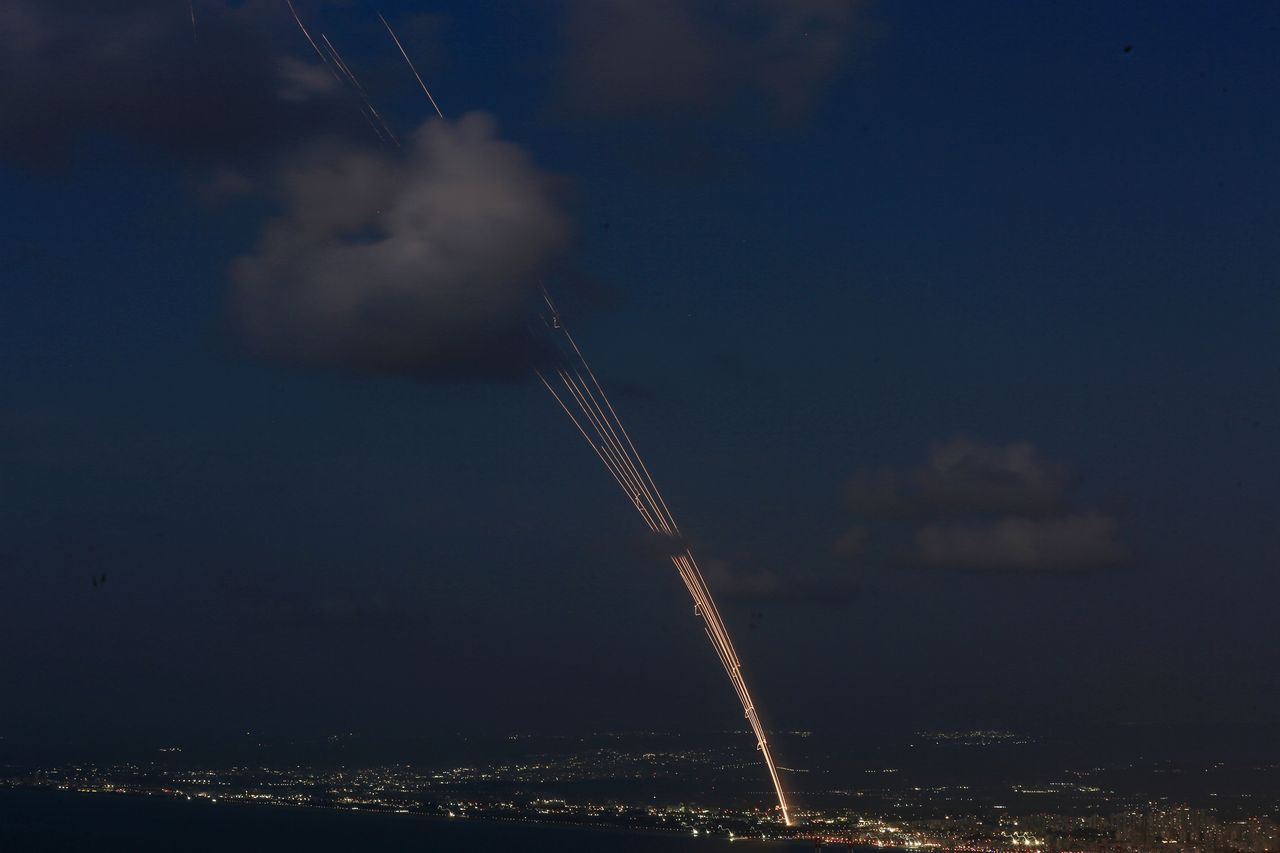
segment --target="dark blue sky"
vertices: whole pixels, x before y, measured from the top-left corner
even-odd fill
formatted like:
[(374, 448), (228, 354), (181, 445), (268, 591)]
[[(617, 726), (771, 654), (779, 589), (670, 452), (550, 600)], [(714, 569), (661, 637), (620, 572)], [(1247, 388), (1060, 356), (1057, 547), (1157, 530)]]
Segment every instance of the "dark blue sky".
[[(564, 2), (383, 5), (451, 119), (482, 110), (551, 182), (574, 237), (551, 284), (705, 563), (769, 720), (782, 728), (1052, 724), (1066, 720), (1265, 724), (1279, 695), (1274, 624), (1280, 562), (1280, 299), (1277, 295), (1278, 10), (1265, 3), (875, 4), (805, 3), (799, 25), (778, 3), (603, 6)], [(130, 0), (119, 15), (78, 2), (20, 3), (36, 24), (0, 17), (3, 205), (0, 371), (0, 735), (41, 739), (105, 731), (154, 738), (246, 728), (300, 731), (703, 729), (738, 725), (736, 708), (673, 571), (638, 543), (639, 521), (539, 385), (462, 377), (457, 364), (427, 378), (262, 356), (237, 319), (231, 261), (259, 251), (262, 223), (286, 204), (270, 187), (322, 136), (374, 149), (349, 94), (290, 101), (271, 88), (284, 57), (319, 68), (283, 3), (199, 4), (194, 44), (184, 3)], [(402, 136), (427, 119), (426, 105), (368, 5), (298, 2), (299, 12), (333, 39)], [(453, 334), (440, 311), (420, 337)]]

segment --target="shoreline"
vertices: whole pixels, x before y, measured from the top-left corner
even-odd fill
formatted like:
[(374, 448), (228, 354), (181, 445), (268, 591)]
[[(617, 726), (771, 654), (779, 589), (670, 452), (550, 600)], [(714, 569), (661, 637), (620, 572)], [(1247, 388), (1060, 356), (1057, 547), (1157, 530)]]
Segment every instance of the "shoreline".
[[(357, 815), (399, 818), (445, 825), (470, 825), (500, 827), (527, 827), (670, 839), (711, 840), (727, 843), (746, 843), (782, 848), (813, 843), (808, 839), (779, 837), (733, 836), (709, 833), (694, 834), (686, 830), (634, 826), (622, 823), (591, 823), (569, 820), (563, 821), (489, 815), (475, 816), (468, 815), (452, 816), (422, 811), (325, 805), (215, 798), (174, 793), (112, 790), (87, 790), (49, 786), (8, 785), (0, 787), (0, 797), (7, 793), (62, 795), (73, 798), (110, 800), (114, 799), (140, 803), (197, 804), (210, 807), (225, 807), (259, 811), (277, 810), (337, 815)], [(894, 850), (898, 848), (873, 848), (859, 845), (857, 849), (872, 850)]]

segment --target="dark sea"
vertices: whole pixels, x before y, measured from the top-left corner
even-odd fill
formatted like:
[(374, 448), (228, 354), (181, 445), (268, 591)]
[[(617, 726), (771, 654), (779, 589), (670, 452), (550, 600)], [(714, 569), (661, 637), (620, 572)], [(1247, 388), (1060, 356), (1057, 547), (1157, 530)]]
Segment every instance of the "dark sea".
[(391, 853), (397, 851), (522, 851), (526, 853), (585, 853), (589, 851), (700, 853), (763, 851), (778, 853), (811, 849), (794, 843), (698, 838), (680, 835), (626, 833), (585, 828), (431, 818), (408, 815), (342, 812), (262, 806), (202, 803), (124, 795), (78, 793), (35, 790), (0, 790), (0, 853), (40, 853), (44, 851), (100, 853), (246, 853), (296, 851), (303, 853)]

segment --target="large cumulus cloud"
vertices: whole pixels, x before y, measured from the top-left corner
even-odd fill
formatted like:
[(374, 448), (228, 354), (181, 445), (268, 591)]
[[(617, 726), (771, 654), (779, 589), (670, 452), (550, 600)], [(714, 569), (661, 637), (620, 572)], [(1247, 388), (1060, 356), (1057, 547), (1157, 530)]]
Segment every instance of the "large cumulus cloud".
[(234, 310), (249, 341), (261, 354), (301, 364), (425, 378), (517, 375), (539, 354), (528, 328), (530, 296), (536, 292), (538, 275), (556, 261), (569, 239), (569, 223), (555, 201), (552, 183), (517, 145), (498, 139), (491, 118), (473, 113), (455, 122), (429, 121), (409, 138), (403, 155), (335, 142), (317, 147), (278, 175), (283, 213), (265, 223), (255, 250), (233, 262)]

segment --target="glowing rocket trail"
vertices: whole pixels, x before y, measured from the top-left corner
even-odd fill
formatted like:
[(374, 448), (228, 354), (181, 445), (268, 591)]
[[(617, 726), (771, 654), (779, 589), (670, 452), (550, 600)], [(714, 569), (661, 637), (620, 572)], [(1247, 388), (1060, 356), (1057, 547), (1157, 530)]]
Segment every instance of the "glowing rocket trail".
[[(547, 327), (562, 334), (581, 368), (559, 369), (556, 374), (567, 393), (563, 397), (540, 371), (538, 376), (633, 504), (651, 531), (675, 538), (680, 536), (680, 530), (666, 502), (621, 420), (578, 345), (560, 319), (558, 312), (544, 288), (544, 298), (555, 319)], [(703, 619), (705, 632), (739, 699), (775, 789), (784, 822), (791, 826), (789, 810), (773, 756), (753, 700), (742, 673), (741, 663), (720, 613), (691, 550), (687, 548), (670, 558), (694, 602), (696, 615)], [(565, 399), (576, 404), (582, 417), (575, 415)]]
[(320, 37), (326, 48), (322, 49), (302, 20), (292, 0), (284, 0), (299, 29), (336, 82), (341, 86), (348, 86), (361, 101), (360, 112), (381, 142), (389, 142), (402, 149), (401, 143), (387, 121), (374, 105), (370, 97), (351, 69), (325, 34), (321, 32)]
[(296, 9), (292, 0), (286, 0), (287, 5), (297, 25), (324, 64), (332, 70), (329, 60), (321, 50), (302, 21)]
[[(559, 313), (544, 286), (542, 294), (553, 319), (545, 322), (549, 330), (562, 334), (572, 351), (568, 367), (558, 369), (556, 375), (564, 387), (563, 396), (541, 371), (536, 372), (539, 379), (597, 456), (651, 531), (678, 541), (680, 529), (654, 480), (611, 402), (575, 340), (561, 321)], [(773, 784), (784, 824), (792, 825), (786, 798), (765, 732), (741, 670), (741, 664), (727, 629), (691, 550), (687, 547), (670, 558), (693, 600), (695, 615), (703, 619), (706, 634), (739, 699)], [(389, 23), (379, 12), (379, 17), (439, 117), (444, 115)], [(570, 403), (576, 406), (582, 417), (575, 415)]]
[[(371, 98), (350, 67), (325, 34), (321, 32), (321, 39), (329, 52), (336, 67), (345, 77), (352, 89), (363, 103), (363, 108), (367, 113), (366, 117), (377, 135), (384, 141), (388, 139), (398, 148), (403, 147), (387, 121), (373, 103)], [(377, 121), (376, 126), (373, 119)]]
[(394, 31), (381, 13), (377, 13), (379, 18), (395, 43), (405, 61), (414, 75), (422, 90), (427, 97), (440, 118), (444, 118), (443, 113), (414, 65)]

